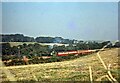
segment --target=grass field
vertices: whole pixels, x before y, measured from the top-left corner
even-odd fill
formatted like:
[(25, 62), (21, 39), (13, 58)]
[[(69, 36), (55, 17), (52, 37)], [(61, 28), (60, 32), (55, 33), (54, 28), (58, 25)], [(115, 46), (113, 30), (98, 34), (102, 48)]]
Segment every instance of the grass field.
[[(28, 45), (29, 44), (34, 44), (39, 42), (9, 42), (7, 42), (10, 43), (10, 45), (11, 47), (21, 45), (25, 44), (24, 43)], [(61, 46), (63, 45), (68, 46), (70, 44), (65, 44), (53, 43), (39, 43), (39, 44), (44, 46), (45, 45), (52, 45), (52, 46), (56, 44), (56, 45)], [(8, 43), (4, 42), (0, 42), (0, 43)]]
[[(10, 43), (11, 47), (21, 45), (23, 45), (24, 43), (29, 44), (33, 44), (38, 42), (7, 42)], [(8, 43), (6, 42), (0, 42), (1, 43)]]
[[(17, 81), (24, 81), (26, 80), (31, 81), (35, 80), (44, 81), (90, 81), (89, 68), (90, 65), (92, 70), (92, 75), (93, 81), (108, 81), (108, 79), (106, 78), (100, 79), (102, 76), (107, 75), (107, 71), (104, 68), (102, 64), (97, 56), (97, 53), (95, 53), (87, 56), (85, 56), (72, 60), (60, 62), (47, 63), (41, 64), (26, 65), (20, 66), (2, 67), (0, 68), (3, 71), (0, 77), (2, 78), (2, 81), (8, 81), (7, 75), (4, 73), (6, 69), (10, 71), (10, 72)], [(113, 77), (119, 81), (120, 81), (120, 66), (118, 64), (118, 50), (120, 50), (120, 49), (116, 48), (111, 48), (113, 49), (108, 49), (104, 51), (101, 52), (100, 55), (104, 62), (107, 67), (110, 63), (111, 65), (110, 70)]]

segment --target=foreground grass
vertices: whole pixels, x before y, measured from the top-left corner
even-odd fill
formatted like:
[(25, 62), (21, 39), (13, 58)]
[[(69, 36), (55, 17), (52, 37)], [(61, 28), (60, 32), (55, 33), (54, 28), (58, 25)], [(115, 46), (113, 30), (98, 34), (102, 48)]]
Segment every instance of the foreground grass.
[[(96, 53), (93, 54), (85, 56), (72, 60), (60, 62), (47, 63), (41, 64), (26, 65), (22, 66), (14, 66), (1, 68), (3, 71), (1, 75), (3, 81), (8, 81), (8, 79), (6, 75), (4, 73), (4, 68), (8, 69), (14, 76), (17, 81), (25, 81), (23, 80), (34, 81), (35, 79), (35, 78), (40, 81), (90, 81), (89, 76), (89, 66), (93, 67), (92, 68), (93, 81), (95, 81), (101, 77), (102, 76), (107, 74), (107, 72), (102, 65)], [(115, 49), (107, 49), (106, 51), (102, 51), (100, 54), (101, 58), (102, 58), (106, 65), (107, 67), (110, 63), (111, 65), (111, 72), (114, 78), (120, 81), (119, 74), (120, 76), (120, 66), (118, 66), (118, 48), (113, 48)], [(102, 81), (108, 81), (108, 79), (107, 78), (103, 78)]]

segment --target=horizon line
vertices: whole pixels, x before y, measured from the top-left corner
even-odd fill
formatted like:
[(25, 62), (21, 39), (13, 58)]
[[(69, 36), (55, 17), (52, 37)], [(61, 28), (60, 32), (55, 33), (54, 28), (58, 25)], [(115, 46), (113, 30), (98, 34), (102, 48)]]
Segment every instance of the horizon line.
[(66, 38), (65, 38), (61, 36), (54, 36), (44, 35), (36, 36), (36, 37), (28, 35), (21, 33), (0, 33), (2, 35), (11, 35), (20, 34), (24, 36), (31, 37), (35, 38), (34, 39), (38, 37), (51, 37), (55, 38), (56, 37), (60, 37), (64, 39), (74, 40), (81, 41), (117, 41), (115, 40), (107, 40), (109, 39), (103, 40), (104, 39), (100, 40), (92, 39), (88, 40), (84, 39), (76, 39), (72, 38), (74, 39)]

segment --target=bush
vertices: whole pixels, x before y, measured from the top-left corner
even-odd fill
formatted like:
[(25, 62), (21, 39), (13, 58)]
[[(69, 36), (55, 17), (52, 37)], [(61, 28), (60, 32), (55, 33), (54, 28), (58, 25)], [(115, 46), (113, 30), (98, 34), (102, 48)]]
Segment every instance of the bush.
[(12, 60), (12, 62), (7, 62), (9, 63), (5, 62), (4, 64), (7, 66), (20, 65), (26, 64), (21, 60)]

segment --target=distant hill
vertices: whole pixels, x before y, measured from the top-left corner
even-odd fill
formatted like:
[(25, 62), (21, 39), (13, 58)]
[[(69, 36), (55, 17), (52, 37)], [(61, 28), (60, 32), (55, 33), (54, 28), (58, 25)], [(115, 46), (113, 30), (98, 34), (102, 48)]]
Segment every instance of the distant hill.
[(33, 42), (46, 43), (57, 43), (70, 44), (75, 43), (73, 42), (77, 40), (62, 39), (64, 38), (61, 37), (41, 37), (43, 36), (34, 38), (33, 37), (25, 36), (22, 34), (1, 34), (0, 37), (2, 38), (2, 42)]

